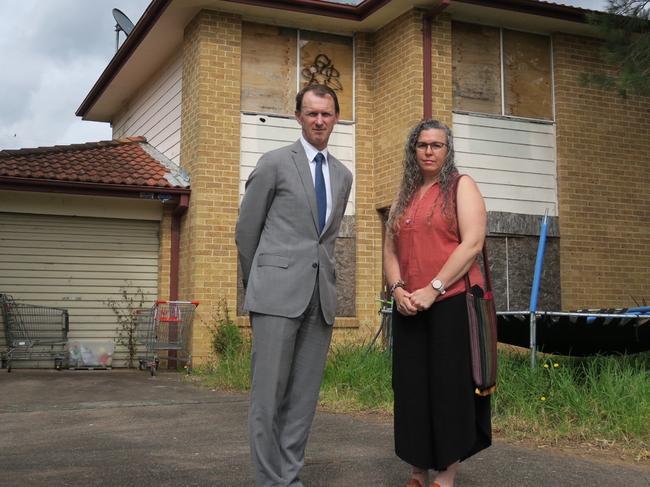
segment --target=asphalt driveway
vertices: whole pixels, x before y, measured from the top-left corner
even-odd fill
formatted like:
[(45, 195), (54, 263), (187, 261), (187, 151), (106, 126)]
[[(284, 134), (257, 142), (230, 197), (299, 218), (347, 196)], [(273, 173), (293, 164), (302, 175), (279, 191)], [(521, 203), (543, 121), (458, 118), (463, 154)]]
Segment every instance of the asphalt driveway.
[[(0, 369), (0, 486), (144, 486), (252, 486), (246, 431), (247, 396), (202, 389), (184, 381), (178, 374), (164, 373), (154, 378), (143, 372), (122, 370), (104, 371), (13, 370), (10, 374)], [(392, 425), (388, 419), (318, 412), (313, 428), (302, 478), (307, 487), (385, 486), (400, 487), (405, 483), (407, 470), (392, 452)], [(650, 487), (650, 466), (603, 463), (541, 450), (533, 450), (498, 442), (493, 447), (465, 462), (458, 477), (457, 487), (621, 486), (630, 487)]]

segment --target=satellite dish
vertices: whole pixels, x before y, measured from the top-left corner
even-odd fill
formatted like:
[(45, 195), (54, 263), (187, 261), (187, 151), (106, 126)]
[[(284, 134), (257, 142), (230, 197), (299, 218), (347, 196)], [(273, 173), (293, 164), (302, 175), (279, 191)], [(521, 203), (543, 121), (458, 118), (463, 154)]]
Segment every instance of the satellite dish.
[(116, 8), (114, 8), (112, 12), (117, 24), (116, 25), (116, 30), (120, 30), (124, 32), (127, 37), (130, 34), (134, 27), (134, 24), (130, 20), (123, 12)]
[(116, 52), (119, 48), (119, 31), (125, 32), (124, 33), (127, 38), (135, 26), (130, 20), (120, 9), (114, 8), (112, 11), (116, 24), (115, 28), (116, 34)]

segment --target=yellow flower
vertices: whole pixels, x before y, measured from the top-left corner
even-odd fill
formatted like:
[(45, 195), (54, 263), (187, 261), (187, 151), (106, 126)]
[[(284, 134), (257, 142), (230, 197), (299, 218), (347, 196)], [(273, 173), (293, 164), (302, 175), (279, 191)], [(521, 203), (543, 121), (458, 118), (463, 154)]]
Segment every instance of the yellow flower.
[(548, 363), (546, 363), (542, 366), (547, 369), (549, 368), (549, 367)]
[(540, 399), (542, 401), (546, 401), (546, 397), (545, 396), (541, 396)]
[(553, 366), (555, 368), (559, 368), (560, 366), (560, 364), (558, 363), (554, 363)]

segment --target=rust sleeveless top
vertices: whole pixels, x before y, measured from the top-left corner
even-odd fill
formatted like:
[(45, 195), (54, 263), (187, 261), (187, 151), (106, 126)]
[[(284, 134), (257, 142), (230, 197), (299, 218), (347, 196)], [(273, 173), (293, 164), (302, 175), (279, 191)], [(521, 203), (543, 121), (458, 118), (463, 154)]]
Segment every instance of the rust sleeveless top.
[[(405, 210), (400, 220), (399, 232), (395, 237), (395, 242), (401, 277), (405, 282), (406, 291), (410, 292), (426, 286), (435, 278), (451, 254), (459, 244), (456, 228), (455, 208), (451, 207), (448, 210), (453, 219), (449, 221), (442, 214), (442, 199), (439, 184), (435, 183), (420, 200), (416, 193)], [(437, 301), (465, 292), (465, 281), (463, 276), (453, 284), (445, 283), (447, 293), (437, 298)], [(478, 264), (475, 260), (470, 269), (469, 274), (471, 286), (477, 284), (485, 289), (483, 276)]]

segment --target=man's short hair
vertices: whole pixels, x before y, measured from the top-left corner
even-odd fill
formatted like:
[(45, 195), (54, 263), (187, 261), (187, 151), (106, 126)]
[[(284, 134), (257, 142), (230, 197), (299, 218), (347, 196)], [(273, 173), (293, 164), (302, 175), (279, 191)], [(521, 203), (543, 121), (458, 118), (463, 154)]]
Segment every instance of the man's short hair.
[(335, 113), (338, 115), (340, 112), (339, 104), (337, 96), (334, 90), (333, 90), (327, 86), (319, 84), (310, 84), (301, 89), (296, 96), (296, 112), (300, 112), (302, 107), (302, 101), (305, 93), (309, 92), (313, 92), (316, 96), (323, 97), (327, 96), (327, 95), (331, 96), (334, 101), (335, 109)]

